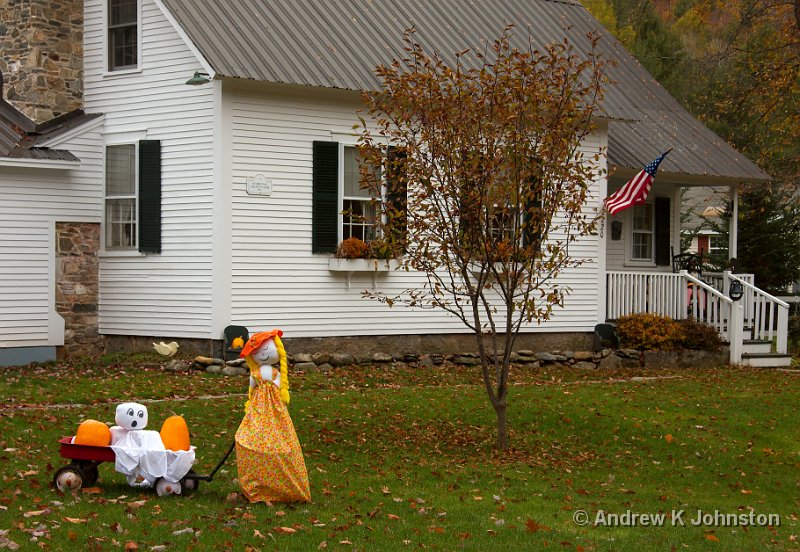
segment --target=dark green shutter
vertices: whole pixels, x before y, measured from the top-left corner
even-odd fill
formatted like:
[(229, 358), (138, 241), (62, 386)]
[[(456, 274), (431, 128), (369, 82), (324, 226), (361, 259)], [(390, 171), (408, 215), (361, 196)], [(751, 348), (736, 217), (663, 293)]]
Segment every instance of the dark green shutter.
[(334, 253), (338, 244), (338, 170), (339, 148), (337, 142), (331, 142), (313, 141), (313, 161), (312, 180), (313, 184), (312, 201), (312, 253)]
[(390, 207), (389, 212), (391, 216), (389, 223), (389, 235), (386, 240), (393, 244), (399, 244), (404, 251), (407, 239), (407, 174), (405, 166), (405, 161), (408, 153), (402, 148), (390, 146), (387, 152), (387, 202)]
[(655, 250), (656, 264), (660, 266), (663, 265), (670, 265), (670, 248), (671, 244), (670, 229), (671, 218), (670, 199), (665, 197), (657, 197), (655, 200)]
[(139, 251), (147, 253), (161, 253), (161, 145), (159, 140), (141, 140), (139, 146)]

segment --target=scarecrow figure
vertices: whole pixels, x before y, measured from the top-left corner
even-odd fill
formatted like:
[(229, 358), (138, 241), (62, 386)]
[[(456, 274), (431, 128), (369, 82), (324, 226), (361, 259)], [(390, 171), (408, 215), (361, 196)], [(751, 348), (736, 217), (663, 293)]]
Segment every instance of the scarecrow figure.
[(246, 497), (252, 502), (311, 502), (307, 472), (300, 444), (286, 406), (290, 402), (286, 354), (280, 338), (283, 331), (276, 329), (271, 331), (254, 334), (246, 343), (240, 354), (245, 359), (250, 370), (249, 399), (245, 406), (245, 416), (236, 433), (235, 439), (239, 483)]

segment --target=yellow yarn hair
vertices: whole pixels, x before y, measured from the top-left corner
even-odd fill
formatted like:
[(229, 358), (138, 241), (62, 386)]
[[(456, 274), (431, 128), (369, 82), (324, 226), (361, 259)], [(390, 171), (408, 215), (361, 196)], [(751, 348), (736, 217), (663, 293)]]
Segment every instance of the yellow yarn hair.
[(275, 335), (273, 338), (279, 355), (281, 382), (280, 393), (281, 399), (284, 404), (288, 405), (290, 401), (288, 374), (288, 364), (285, 349), (279, 336)]
[[(270, 339), (274, 340), (279, 357), (279, 362), (281, 378), (280, 395), (281, 399), (284, 404), (288, 405), (290, 401), (288, 374), (287, 354), (280, 338), (276, 335)], [(252, 358), (252, 354), (244, 358), (250, 370), (250, 375), (257, 381), (259, 381), (260, 375), (260, 365)], [(245, 404), (245, 410), (246, 410), (252, 397), (254, 388), (249, 386), (248, 393), (248, 400)]]

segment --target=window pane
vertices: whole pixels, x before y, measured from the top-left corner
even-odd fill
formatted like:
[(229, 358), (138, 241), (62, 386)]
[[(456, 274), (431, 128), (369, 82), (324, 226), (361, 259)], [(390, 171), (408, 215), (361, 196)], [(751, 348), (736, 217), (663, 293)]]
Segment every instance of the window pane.
[(646, 204), (644, 205), (638, 205), (633, 207), (633, 230), (652, 230), (653, 219), (652, 212), (652, 204)]
[(136, 246), (136, 202), (134, 198), (128, 199), (106, 199), (106, 248), (128, 248)]
[(376, 230), (373, 223), (376, 219), (377, 213), (377, 208), (371, 201), (353, 200), (344, 200), (343, 205), (343, 239), (354, 237), (367, 242), (376, 238)]
[(137, 24), (137, 0), (109, 0), (109, 22), (111, 26), (123, 24)]
[(632, 236), (632, 259), (648, 260), (652, 260), (652, 234), (648, 233), (642, 233), (634, 232)]
[(137, 34), (136, 27), (124, 27), (110, 30), (110, 45), (111, 69), (136, 66), (137, 62)]
[(135, 145), (129, 144), (130, 145), (110, 146), (106, 148), (106, 196), (120, 196), (135, 195)]
[(370, 197), (369, 190), (361, 187), (360, 183), (361, 179), (360, 170), (359, 166), (361, 161), (358, 149), (354, 147), (344, 147), (344, 197)]

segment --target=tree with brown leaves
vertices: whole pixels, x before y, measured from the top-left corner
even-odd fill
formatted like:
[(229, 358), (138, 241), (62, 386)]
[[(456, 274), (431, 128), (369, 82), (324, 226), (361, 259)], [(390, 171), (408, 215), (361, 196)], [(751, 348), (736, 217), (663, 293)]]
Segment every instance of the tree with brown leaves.
[(360, 143), (363, 179), (377, 198), (387, 182), (392, 183), (380, 205), (381, 218), (375, 222), (385, 240), (402, 252), (401, 268), (421, 275), (420, 285), (393, 296), (364, 292), (385, 303), (443, 310), (458, 318), (474, 333), (480, 357), (481, 378), (497, 417), (497, 448), (508, 449), (507, 413), (511, 351), (519, 331), (549, 320), (554, 308), (562, 305), (570, 290), (558, 282), (559, 273), (585, 263), (569, 249), (582, 237), (595, 231), (597, 212), (586, 207), (592, 185), (600, 173), (600, 152), (585, 153), (584, 140), (590, 133), (603, 90), (605, 62), (592, 50), (578, 55), (568, 41), (523, 51), (510, 47), (511, 27), (482, 52), (466, 51), (457, 54), (450, 66), (437, 56), (428, 55), (410, 30), (406, 35), (406, 58), (376, 69), (383, 88), (363, 94), (370, 121), (362, 120)]

